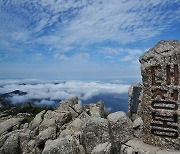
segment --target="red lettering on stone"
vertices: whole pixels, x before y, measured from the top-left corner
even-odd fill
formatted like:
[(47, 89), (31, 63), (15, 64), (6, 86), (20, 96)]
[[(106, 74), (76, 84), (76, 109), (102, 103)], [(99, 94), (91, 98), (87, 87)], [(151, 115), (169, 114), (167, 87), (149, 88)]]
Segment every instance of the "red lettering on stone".
[(155, 86), (160, 86), (161, 84), (161, 83), (156, 81), (156, 71), (157, 69), (161, 69), (161, 66), (153, 66), (151, 67), (152, 79), (152, 85)]
[(154, 99), (158, 96), (159, 96), (163, 99), (165, 99), (165, 96), (164, 95), (168, 92), (166, 90), (156, 89), (157, 90), (152, 90), (153, 95), (153, 99)]
[(178, 69), (178, 65), (176, 65), (178, 64), (174, 65), (174, 72), (171, 72), (170, 68), (171, 70), (170, 65), (168, 65), (166, 66), (167, 76), (167, 81), (166, 79), (167, 85), (170, 85), (171, 83), (171, 78), (174, 77), (174, 85), (179, 85), (179, 78)]

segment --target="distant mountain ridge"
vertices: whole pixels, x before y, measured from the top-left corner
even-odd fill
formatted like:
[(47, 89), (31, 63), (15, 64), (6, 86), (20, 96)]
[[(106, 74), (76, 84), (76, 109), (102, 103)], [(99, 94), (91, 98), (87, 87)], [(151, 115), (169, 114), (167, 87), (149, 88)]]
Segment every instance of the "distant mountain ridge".
[(28, 92), (23, 92), (19, 90), (16, 90), (8, 93), (5, 93), (0, 95), (0, 107), (10, 106), (14, 106), (13, 105), (10, 100), (7, 99), (13, 95), (26, 95), (27, 93)]
[[(43, 100), (41, 99), (30, 99), (26, 101), (19, 103), (18, 102), (15, 104), (11, 102), (10, 97), (14, 96), (15, 95), (23, 96), (28, 94), (29, 93), (18, 90), (13, 91), (8, 93), (5, 93), (0, 95), (0, 107), (4, 107), (17, 106), (28, 107), (32, 107), (36, 106), (35, 102), (39, 102)], [(54, 102), (58, 103), (62, 100), (57, 100)], [(47, 98), (46, 100), (48, 100)]]
[[(80, 101), (84, 104), (87, 104), (97, 102), (100, 100), (102, 100), (111, 112), (115, 112), (116, 111), (121, 110), (125, 112), (127, 112), (128, 106), (127, 108), (128, 96), (126, 93), (122, 94), (109, 94), (106, 93), (102, 94), (96, 95), (86, 100), (82, 100)], [(45, 99), (33, 99), (33, 98), (23, 102), (17, 102), (16, 104), (12, 102), (10, 98), (14, 96), (15, 95), (23, 96), (28, 94), (29, 93), (18, 90), (13, 91), (8, 93), (5, 93), (0, 95), (0, 107), (15, 106), (29, 107), (40, 106), (47, 106), (55, 108), (60, 101), (62, 101), (61, 99), (53, 100), (54, 104), (46, 105), (40, 104), (40, 102), (44, 100), (47, 101), (51, 101), (49, 98)]]

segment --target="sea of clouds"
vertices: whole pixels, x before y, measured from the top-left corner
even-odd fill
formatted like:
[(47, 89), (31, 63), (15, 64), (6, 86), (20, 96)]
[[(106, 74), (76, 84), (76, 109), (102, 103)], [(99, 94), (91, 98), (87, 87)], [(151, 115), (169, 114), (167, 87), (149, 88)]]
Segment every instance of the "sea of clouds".
[(13, 94), (9, 99), (15, 104), (24, 102), (30, 99), (37, 99), (41, 100), (38, 105), (51, 105), (55, 103), (55, 100), (64, 100), (69, 98), (73, 96), (78, 96), (79, 100), (81, 101), (89, 99), (93, 97), (94, 96), (101, 94), (118, 94), (127, 93), (128, 89), (130, 85), (124, 84), (123, 84), (119, 81), (115, 81), (108, 83), (97, 81), (51, 81), (39, 80), (35, 80), (31, 79), (33, 80), (0, 80), (0, 94), (8, 93), (17, 90), (19, 90), (23, 92), (27, 92), (27, 94), (25, 95), (21, 95)]

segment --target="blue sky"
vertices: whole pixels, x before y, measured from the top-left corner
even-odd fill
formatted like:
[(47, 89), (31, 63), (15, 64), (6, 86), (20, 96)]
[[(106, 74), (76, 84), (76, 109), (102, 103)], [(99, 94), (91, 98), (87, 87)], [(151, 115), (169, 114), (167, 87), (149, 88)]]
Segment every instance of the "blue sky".
[(89, 78), (93, 79), (100, 78), (140, 78), (140, 66), (138, 59), (142, 54), (161, 40), (180, 40), (180, 0), (0, 0), (0, 79), (15, 78), (61, 79), (76, 79)]

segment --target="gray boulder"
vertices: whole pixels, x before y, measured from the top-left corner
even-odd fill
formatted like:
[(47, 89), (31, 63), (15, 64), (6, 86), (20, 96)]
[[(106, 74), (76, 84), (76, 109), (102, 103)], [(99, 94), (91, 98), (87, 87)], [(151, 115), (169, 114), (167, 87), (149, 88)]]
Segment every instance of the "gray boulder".
[(66, 138), (70, 137), (74, 135), (74, 132), (72, 130), (66, 129), (64, 130), (60, 133), (60, 134), (58, 138)]
[(50, 119), (44, 118), (42, 122), (39, 127), (40, 132), (41, 131), (46, 129), (50, 127), (56, 127), (56, 124), (54, 119)]
[(101, 100), (97, 102), (96, 106), (100, 108), (102, 117), (107, 118), (107, 116), (108, 116), (110, 112), (108, 110), (105, 106), (103, 101)]
[(61, 113), (68, 112), (72, 113), (71, 114), (72, 119), (74, 119), (78, 117), (83, 111), (83, 105), (80, 103), (78, 103), (78, 99), (77, 97), (73, 97), (70, 99), (66, 100), (62, 102), (60, 102), (60, 104), (57, 109), (56, 112)]
[(43, 120), (44, 117), (43, 117), (46, 111), (44, 110), (42, 111), (36, 115), (32, 122), (30, 124), (30, 129), (32, 130), (38, 127), (39, 127), (39, 126)]
[(132, 122), (127, 116), (124, 112), (118, 111), (120, 112), (116, 112), (108, 115), (107, 120), (108, 118), (110, 128), (110, 132), (113, 146), (113, 151), (116, 153), (120, 152), (120, 150), (121, 144), (126, 142), (132, 138), (133, 136), (133, 130), (132, 126), (133, 126)]
[(141, 117), (140, 117), (136, 119), (135, 119), (133, 123), (133, 128), (137, 128), (138, 127), (143, 126), (143, 121)]
[[(19, 138), (21, 141), (28, 140), (29, 134), (29, 132), (24, 132), (24, 130), (14, 130), (16, 131), (12, 131), (7, 133), (0, 136), (0, 148), (3, 147), (3, 146), (5, 142), (9, 137), (14, 135), (14, 134), (19, 136)], [(27, 134), (28, 138), (27, 136), (26, 140), (24, 136), (23, 138), (23, 134)]]
[(94, 117), (90, 117), (92, 118), (87, 119), (82, 126), (82, 130), (84, 138), (84, 140), (83, 144), (85, 148), (87, 154), (91, 153), (95, 146), (102, 143), (109, 142), (110, 142), (110, 138), (109, 131), (108, 123), (107, 119), (100, 118)]
[(89, 104), (85, 106), (86, 110), (90, 116), (100, 118), (106, 118), (109, 113), (107, 109), (105, 107), (103, 102), (102, 101), (98, 101), (100, 102), (97, 102), (97, 104)]
[(21, 132), (19, 134), (19, 140), (21, 152), (27, 153), (27, 152), (29, 148), (28, 143), (30, 140), (30, 130), (25, 130), (23, 131), (23, 128), (22, 131), (24, 132)]
[(71, 107), (72, 107), (76, 104), (78, 104), (78, 97), (73, 97), (69, 99), (62, 102), (60, 102), (59, 106), (57, 108), (57, 112), (61, 112), (70, 111)]
[(91, 153), (92, 154), (112, 154), (111, 143), (107, 142), (106, 143), (100, 144), (95, 147)]
[(2, 148), (3, 150), (2, 149), (3, 153), (1, 154), (19, 154), (20, 153), (20, 149), (19, 134), (18, 133), (14, 133), (10, 135), (6, 140)]
[(141, 117), (139, 117), (133, 121), (133, 133), (135, 137), (140, 138), (142, 137), (143, 133), (143, 121)]
[(83, 122), (81, 119), (77, 118), (71, 122), (67, 127), (67, 129), (69, 129), (77, 132), (80, 131), (81, 131), (81, 129)]
[(55, 120), (55, 121), (57, 124), (62, 126), (63, 124), (69, 122), (72, 118), (71, 117), (71, 113), (69, 111), (59, 112), (61, 113), (54, 111), (49, 111), (51, 110), (47, 111), (45, 115), (44, 116), (45, 119), (51, 119)]
[(43, 151), (42, 154), (80, 154), (80, 151), (78, 146), (76, 142), (73, 138), (58, 138), (58, 139), (47, 142)]
[(100, 118), (102, 118), (100, 117), (104, 118), (102, 114), (102, 110), (98, 107), (97, 108), (96, 104), (90, 104), (89, 107), (90, 109), (89, 110), (90, 116)]
[(80, 119), (84, 121), (86, 119), (90, 117), (89, 113), (88, 115), (86, 111), (84, 111), (77, 117)]
[(9, 119), (0, 123), (0, 135), (4, 133), (4, 132), (8, 132), (14, 129), (14, 128), (18, 129), (20, 125), (24, 119), (25, 118), (12, 118), (10, 119)]
[(77, 103), (79, 104), (75, 104), (74, 107), (75, 111), (79, 114), (81, 114), (83, 112), (84, 108), (83, 104), (81, 103)]
[(36, 139), (35, 145), (38, 146), (44, 145), (46, 140), (51, 139), (55, 139), (56, 137), (56, 128), (54, 127), (50, 127), (42, 131), (40, 131), (40, 132)]
[(73, 138), (73, 140), (75, 140), (78, 145), (79, 146), (83, 146), (81, 144), (83, 143), (82, 134), (82, 132), (78, 131), (68, 130), (70, 129), (66, 129), (64, 130), (60, 133), (59, 138)]

